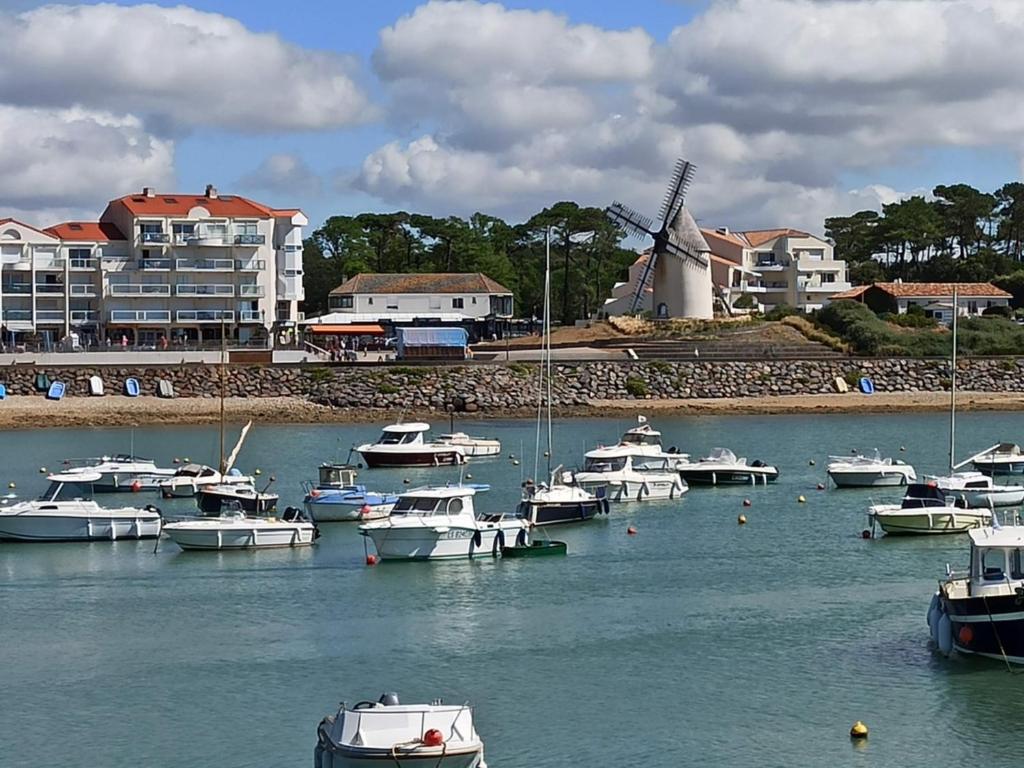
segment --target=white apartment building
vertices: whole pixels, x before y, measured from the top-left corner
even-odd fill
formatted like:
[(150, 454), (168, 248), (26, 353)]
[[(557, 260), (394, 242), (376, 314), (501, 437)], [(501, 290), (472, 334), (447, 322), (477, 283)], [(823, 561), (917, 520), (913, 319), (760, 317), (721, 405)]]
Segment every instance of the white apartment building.
[(97, 222), (65, 222), (42, 230), (11, 219), (0, 219), (0, 319), (7, 334), (37, 333), (60, 339), (78, 331), (79, 336), (147, 344), (165, 340), (219, 338), (222, 323), (232, 339), (242, 342), (276, 328), (294, 326), (299, 319), (298, 304), (304, 297), (302, 279), (302, 229), (309, 221), (298, 209), (275, 209), (237, 195), (220, 195), (212, 185), (202, 194), (163, 194), (150, 189), (110, 201)]
[(715, 230), (705, 229), (700, 230), (711, 248), (713, 281), (718, 287), (719, 293), (731, 307), (742, 294), (751, 295), (762, 310), (769, 310), (784, 303), (805, 312), (821, 308), (832, 295), (850, 289), (846, 262), (835, 258), (832, 244), (808, 233), (792, 229), (782, 229), (733, 232), (724, 227)]

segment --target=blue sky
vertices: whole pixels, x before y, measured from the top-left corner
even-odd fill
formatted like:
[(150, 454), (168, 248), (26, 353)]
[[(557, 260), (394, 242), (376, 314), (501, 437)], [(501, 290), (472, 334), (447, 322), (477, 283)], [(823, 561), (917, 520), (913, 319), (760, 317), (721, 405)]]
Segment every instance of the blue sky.
[(674, 157), (684, 154), (699, 167), (690, 203), (701, 222), (738, 228), (797, 226), (820, 232), (824, 216), (847, 213), (962, 180), (988, 190), (1019, 177), (1024, 131), (1023, 88), (1015, 75), (1023, 65), (1024, 6), (953, 0), (742, 0), (595, 2), (580, 0), (522, 0), (500, 4), (400, 0), (282, 3), (278, 0), (196, 0), (179, 6), (89, 3), (56, 7), (20, 0), (0, 0), (7, 44), (0, 52), (0, 210), (45, 225), (61, 218), (96, 215), (104, 201), (143, 184), (199, 191), (208, 183), (276, 205), (303, 207), (314, 226), (333, 213), (404, 209), (443, 215), (484, 211), (518, 220), (562, 198), (600, 206), (617, 198), (654, 212)]

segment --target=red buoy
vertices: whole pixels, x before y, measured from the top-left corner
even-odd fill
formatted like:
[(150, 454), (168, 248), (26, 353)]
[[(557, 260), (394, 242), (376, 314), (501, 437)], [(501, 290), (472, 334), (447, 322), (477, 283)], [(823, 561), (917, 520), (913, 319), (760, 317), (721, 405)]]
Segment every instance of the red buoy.
[(961, 644), (965, 646), (970, 645), (973, 639), (974, 635), (972, 627), (966, 625), (961, 627), (958, 633), (958, 638)]
[(432, 747), (436, 747), (441, 746), (444, 742), (443, 734), (437, 729), (430, 729), (425, 732), (422, 740), (424, 745)]
[(627, 529), (627, 534), (630, 535), (636, 535), (637, 531), (636, 527), (630, 525)]
[(132, 481), (131, 488), (131, 492), (139, 492), (142, 488), (142, 483), (138, 480)]
[(861, 534), (862, 538), (866, 540), (871, 539), (872, 535), (871, 531), (868, 529), (864, 529)]
[(372, 511), (371, 507), (367, 504), (364, 504), (360, 509), (360, 515), (365, 517), (369, 515)]
[(751, 507), (752, 503), (750, 499), (744, 499), (742, 503), (743, 507)]
[(377, 564), (378, 560), (377, 556), (373, 554), (368, 554), (366, 557), (366, 565), (373, 566)]
[(310, 492), (310, 496), (313, 498), (317, 498), (320, 494), (320, 491), (317, 489), (312, 489)]

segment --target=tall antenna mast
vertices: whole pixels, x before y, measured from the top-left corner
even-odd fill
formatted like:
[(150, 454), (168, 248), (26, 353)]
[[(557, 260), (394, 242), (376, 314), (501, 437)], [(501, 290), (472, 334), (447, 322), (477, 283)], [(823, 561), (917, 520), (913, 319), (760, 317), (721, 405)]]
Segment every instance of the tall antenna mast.
[(546, 366), (547, 383), (546, 397), (547, 419), (547, 477), (550, 482), (552, 454), (552, 371), (551, 348), (551, 326), (550, 311), (551, 301), (550, 268), (550, 248), (551, 230), (550, 225), (547, 230), (546, 244), (545, 281), (545, 303), (546, 307), (545, 318), (545, 337), (543, 345), (545, 360), (541, 363)]
[(953, 295), (952, 345), (951, 368), (950, 413), (950, 435), (949, 458), (950, 473), (952, 474), (955, 468), (955, 413), (957, 378), (957, 345), (958, 313), (958, 295), (957, 288), (954, 284)]
[(219, 436), (220, 448), (219, 470), (222, 476), (226, 471), (225, 442), (225, 409), (226, 387), (226, 346), (225, 323), (223, 314), (221, 317), (221, 349), (220, 372), (220, 432)]

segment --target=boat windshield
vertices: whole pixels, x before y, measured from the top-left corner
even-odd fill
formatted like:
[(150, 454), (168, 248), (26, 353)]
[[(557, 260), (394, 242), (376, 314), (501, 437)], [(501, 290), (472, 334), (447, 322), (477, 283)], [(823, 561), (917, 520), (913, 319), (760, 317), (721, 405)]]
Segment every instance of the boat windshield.
[(84, 499), (88, 500), (93, 498), (93, 489), (91, 483), (83, 483), (52, 481), (46, 491), (41, 495), (40, 500), (45, 501), (62, 501), (78, 499)]
[(644, 434), (626, 432), (621, 439), (622, 444), (660, 446), (661, 444), (660, 437), (655, 434)]
[(664, 471), (668, 469), (668, 465), (667, 460), (660, 458), (648, 458), (636, 457), (633, 461), (633, 469), (643, 471)]
[(319, 469), (319, 481), (321, 485), (326, 486), (336, 487), (353, 486), (356, 475), (356, 472), (348, 468), (333, 466), (321, 466)]
[(393, 432), (387, 431), (382, 433), (378, 443), (384, 445), (390, 445), (407, 444), (416, 442), (420, 433), (414, 432)]
[(400, 497), (391, 512), (391, 516), (400, 515), (428, 515), (432, 514), (445, 515), (456, 515), (463, 511), (463, 499), (456, 497), (450, 498), (420, 497)]
[(624, 469), (626, 465), (626, 457), (592, 457), (585, 460), (584, 471), (589, 472), (606, 473), (620, 471)]
[(991, 583), (1007, 581), (1007, 574), (1011, 580), (1024, 580), (1024, 557), (1020, 548), (980, 547), (975, 550), (972, 560), (972, 571), (971, 575), (974, 579)]

